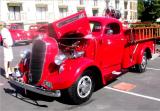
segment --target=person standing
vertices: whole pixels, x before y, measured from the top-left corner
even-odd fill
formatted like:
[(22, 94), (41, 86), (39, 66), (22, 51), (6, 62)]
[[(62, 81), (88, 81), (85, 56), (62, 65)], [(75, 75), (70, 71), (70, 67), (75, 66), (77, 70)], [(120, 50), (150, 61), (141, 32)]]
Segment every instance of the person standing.
[(4, 56), (4, 62), (5, 76), (8, 80), (9, 77), (9, 74), (11, 74), (11, 69), (10, 64), (13, 59), (13, 53), (12, 49), (13, 41), (11, 35), (11, 33), (9, 31), (6, 27), (6, 23), (1, 21), (0, 22), (0, 33), (2, 37), (3, 42)]

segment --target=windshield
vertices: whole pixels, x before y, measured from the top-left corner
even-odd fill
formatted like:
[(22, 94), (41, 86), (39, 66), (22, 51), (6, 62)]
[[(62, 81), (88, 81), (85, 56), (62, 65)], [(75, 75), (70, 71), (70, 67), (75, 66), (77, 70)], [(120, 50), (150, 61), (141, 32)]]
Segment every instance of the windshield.
[(33, 30), (37, 30), (38, 28), (38, 26), (30, 26), (30, 28), (28, 29)]
[(90, 27), (92, 32), (101, 32), (101, 28), (102, 28), (101, 24), (98, 22), (91, 21), (90, 23)]

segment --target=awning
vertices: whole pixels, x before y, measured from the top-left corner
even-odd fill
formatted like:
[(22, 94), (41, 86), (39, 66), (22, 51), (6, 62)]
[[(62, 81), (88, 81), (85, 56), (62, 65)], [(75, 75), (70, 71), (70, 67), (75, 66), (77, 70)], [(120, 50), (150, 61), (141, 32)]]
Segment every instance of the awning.
[(92, 10), (98, 10), (98, 7), (93, 7)]
[(83, 6), (77, 6), (77, 9), (82, 10), (86, 8)]
[(59, 8), (63, 8), (67, 9), (69, 7), (66, 5), (58, 5)]
[(7, 3), (8, 6), (22, 6), (22, 3), (13, 2), (11, 3)]
[(41, 4), (43, 3), (39, 4), (36, 4), (36, 7), (48, 7), (48, 5), (46, 4)]

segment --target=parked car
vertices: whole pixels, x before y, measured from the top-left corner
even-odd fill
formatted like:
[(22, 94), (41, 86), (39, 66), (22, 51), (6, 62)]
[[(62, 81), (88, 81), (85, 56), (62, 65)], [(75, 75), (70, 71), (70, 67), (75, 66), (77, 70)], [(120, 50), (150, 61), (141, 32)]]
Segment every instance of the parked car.
[(0, 46), (4, 45), (3, 44), (2, 37), (0, 33)]
[[(15, 45), (21, 43), (29, 44), (32, 40), (32, 36), (30, 35), (29, 31), (26, 31), (23, 29), (17, 24), (12, 24), (7, 26), (11, 34), (13, 41), (13, 45)], [(2, 42), (2, 38), (0, 34), (0, 39), (1, 45), (3, 41)]]
[(30, 26), (28, 32), (29, 30), (30, 36), (31, 36), (33, 40), (37, 38), (39, 34), (48, 33), (48, 24), (34, 24), (36, 25), (32, 25)]
[(23, 27), (21, 27), (17, 24), (11, 24), (9, 28), (10, 31), (13, 39), (13, 43), (15, 44), (24, 43), (28, 44), (28, 43), (32, 42), (32, 37), (29, 32), (30, 31), (25, 31), (25, 30), (21, 28)]

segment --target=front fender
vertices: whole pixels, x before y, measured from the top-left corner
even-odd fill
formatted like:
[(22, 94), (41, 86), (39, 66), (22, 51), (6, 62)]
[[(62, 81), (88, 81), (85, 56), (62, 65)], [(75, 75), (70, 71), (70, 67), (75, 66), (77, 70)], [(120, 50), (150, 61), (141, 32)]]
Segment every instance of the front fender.
[(77, 58), (79, 59), (74, 59), (65, 61), (65, 63), (64, 63), (59, 67), (62, 68), (63, 66), (63, 71), (59, 72), (60, 73), (55, 76), (50, 78), (53, 78), (49, 81), (52, 81), (53, 85), (53, 88), (54, 90), (59, 89), (65, 89), (71, 87), (77, 80), (86, 69), (91, 66), (95, 66), (94, 62), (93, 61), (93, 60), (85, 58)]

